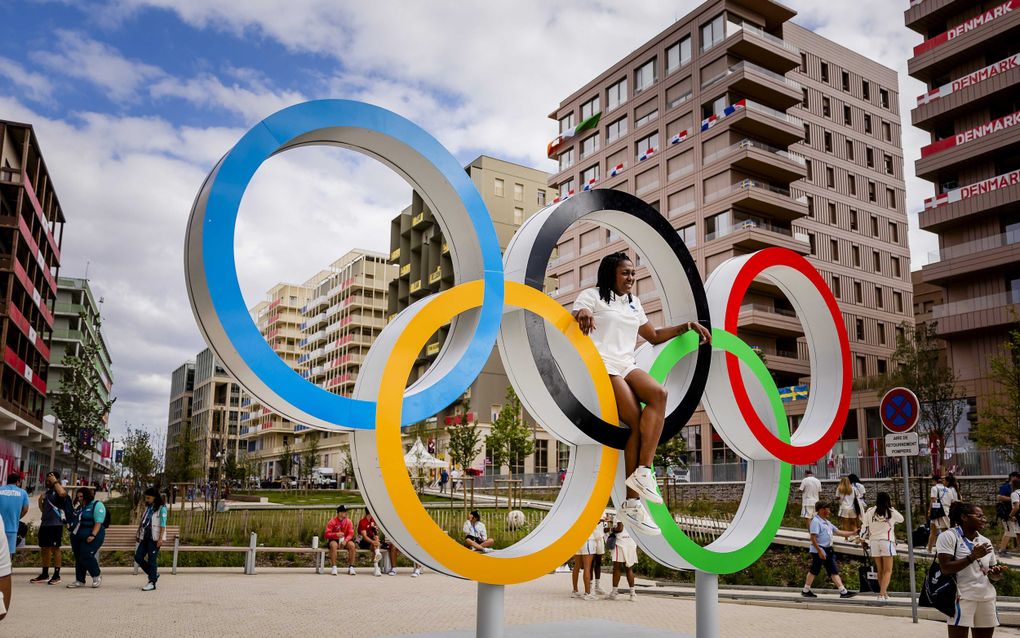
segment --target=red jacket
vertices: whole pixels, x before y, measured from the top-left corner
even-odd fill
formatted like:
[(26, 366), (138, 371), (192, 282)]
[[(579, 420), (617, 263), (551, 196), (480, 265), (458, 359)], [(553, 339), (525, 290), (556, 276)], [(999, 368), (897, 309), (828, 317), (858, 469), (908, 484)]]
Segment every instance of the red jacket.
[(327, 522), (324, 535), (327, 541), (333, 540), (340, 541), (345, 544), (353, 539), (354, 535), (354, 526), (349, 518), (342, 519), (334, 517)]

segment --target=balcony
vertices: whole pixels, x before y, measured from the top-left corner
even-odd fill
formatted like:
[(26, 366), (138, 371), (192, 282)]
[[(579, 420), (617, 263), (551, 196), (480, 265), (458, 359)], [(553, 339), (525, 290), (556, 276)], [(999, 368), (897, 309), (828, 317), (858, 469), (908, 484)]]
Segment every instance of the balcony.
[(1008, 232), (943, 248), (929, 253), (929, 263), (921, 269), (924, 283), (940, 284), (955, 277), (970, 276), (977, 272), (1002, 268), (1008, 265), (1020, 262), (1020, 232)]
[(1012, 324), (1015, 320), (1020, 302), (1020, 290), (1004, 292), (937, 305), (932, 310), (932, 318), (938, 322), (937, 331), (940, 336), (947, 336), (971, 331)]
[(907, 27), (923, 35), (929, 32), (931, 28), (941, 25), (944, 26), (949, 18), (960, 13), (973, 4), (971, 0), (910, 0), (910, 6), (904, 13), (904, 22)]
[(431, 357), (435, 355), (439, 352), (440, 348), (440, 343), (429, 343), (426, 348), (426, 355)]
[(781, 350), (771, 347), (752, 346), (752, 349), (764, 356), (766, 365), (771, 371), (803, 377), (810, 375), (810, 362), (806, 356), (802, 356), (797, 352)]
[(720, 116), (713, 116), (703, 121), (700, 129), (703, 135), (714, 127), (729, 127), (750, 137), (778, 147), (786, 147), (803, 139), (804, 125), (802, 120), (783, 112), (750, 100), (740, 100), (726, 110), (732, 110), (731, 114), (724, 113)]
[(422, 282), (420, 279), (410, 283), (410, 290), (411, 295), (418, 293), (422, 291)]
[(724, 43), (729, 51), (747, 59), (752, 59), (765, 66), (781, 73), (785, 73), (798, 67), (800, 63), (800, 49), (794, 45), (757, 27), (750, 25), (743, 25), (728, 36)]
[(807, 235), (790, 229), (776, 226), (766, 220), (760, 219), (745, 219), (728, 226), (706, 234), (705, 241), (710, 242), (727, 236), (732, 245), (752, 251), (775, 246), (786, 248), (803, 255), (810, 254), (810, 243)]
[(997, 3), (985, 12), (953, 25), (946, 31), (921, 43), (914, 47), (913, 56), (908, 61), (908, 75), (926, 82), (933, 78), (950, 72), (960, 59), (964, 59), (975, 53), (972, 49), (993, 49), (1005, 44), (1009, 44), (1017, 38), (1015, 28), (1020, 26), (1020, 11), (1012, 10), (1004, 10), (1004, 5)]
[(801, 196), (794, 199), (788, 189), (775, 186), (768, 183), (749, 179), (745, 179), (724, 189), (705, 195), (705, 204), (724, 210), (728, 208), (737, 208), (751, 212), (756, 212), (778, 220), (792, 221), (804, 217), (808, 212), (806, 196)]
[(969, 112), (974, 112), (1003, 100), (1020, 84), (1020, 55), (1013, 55), (966, 75), (958, 77), (949, 83), (918, 96), (917, 105), (911, 112), (912, 123), (916, 126), (932, 132), (940, 123), (955, 119)]
[(431, 225), (431, 219), (426, 219), (426, 215), (424, 211), (412, 217), (412, 227), (417, 229), (419, 228), (423, 228), (428, 225)]
[(806, 161), (803, 156), (752, 139), (744, 139), (737, 143), (706, 156), (703, 161), (704, 166), (732, 157), (731, 165), (776, 181), (780, 183), (788, 183), (806, 177)]
[(983, 160), (992, 158), (1009, 147), (1020, 143), (1020, 112), (1015, 112), (957, 133), (953, 136), (932, 143), (921, 148), (921, 158), (915, 162), (915, 171), (918, 177), (928, 181), (937, 182), (940, 176), (956, 173), (966, 164), (979, 158)]
[[(926, 207), (918, 216), (920, 228), (933, 232), (938, 232), (947, 227), (967, 222), (971, 217), (995, 215), (1011, 211), (1020, 200), (1020, 180), (1014, 180), (1011, 184), (1008, 175), (992, 178), (999, 181), (988, 180), (948, 192), (926, 202)], [(1020, 171), (1015, 174), (1020, 178)]]
[(407, 263), (400, 267), (399, 274), (400, 278), (409, 275), (411, 268), (411, 264)]
[(708, 88), (723, 87), (727, 90), (734, 90), (745, 96), (783, 108), (787, 108), (800, 104), (803, 98), (802, 86), (799, 82), (750, 62), (742, 61), (727, 69), (718, 75), (702, 82), (702, 95)]
[(441, 280), (442, 276), (442, 268), (440, 267), (434, 270), (429, 276), (428, 281), (430, 285), (437, 282)]
[(741, 305), (738, 320), (738, 327), (752, 330), (756, 332), (778, 336), (789, 337), (798, 337), (805, 333), (794, 311), (769, 305), (757, 303)]
[(396, 247), (398, 248), (393, 249), (390, 254), (390, 261), (395, 261), (399, 260), (400, 255), (401, 251), (400, 247)]

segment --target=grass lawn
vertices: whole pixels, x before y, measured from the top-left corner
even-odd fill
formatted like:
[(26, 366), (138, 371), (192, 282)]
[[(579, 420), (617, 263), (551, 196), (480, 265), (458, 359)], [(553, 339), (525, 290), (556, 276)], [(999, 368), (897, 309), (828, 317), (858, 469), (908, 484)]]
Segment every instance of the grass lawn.
[[(270, 502), (285, 505), (295, 505), (299, 506), (312, 505), (326, 505), (353, 504), (358, 505), (364, 502), (360, 492), (349, 490), (258, 490), (253, 493), (261, 497), (266, 497)], [(426, 494), (421, 496), (422, 502), (449, 502), (448, 498)]]

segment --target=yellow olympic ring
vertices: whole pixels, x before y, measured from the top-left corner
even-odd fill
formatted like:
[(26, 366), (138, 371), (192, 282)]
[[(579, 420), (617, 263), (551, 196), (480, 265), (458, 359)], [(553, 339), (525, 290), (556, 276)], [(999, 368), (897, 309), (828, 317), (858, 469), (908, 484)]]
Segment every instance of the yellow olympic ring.
[[(405, 465), (400, 428), (404, 388), (416, 357), (433, 333), (459, 314), (482, 305), (484, 282), (472, 281), (436, 294), (406, 327), (395, 343), (383, 374), (377, 402), (375, 434), (382, 477), (394, 507), (407, 528), (415, 531), (415, 539), (425, 551), (450, 570), (465, 578), (493, 585), (515, 584), (537, 578), (564, 564), (589, 537), (609, 500), (616, 474), (620, 451), (603, 446), (598, 474), (589, 499), (581, 515), (566, 533), (545, 548), (524, 556), (500, 557), (498, 553), (485, 555), (474, 552), (457, 542), (434, 522), (418, 498)], [(582, 334), (570, 313), (552, 299), (540, 291), (520, 283), (506, 281), (505, 303), (533, 312), (549, 321), (577, 348), (595, 386), (602, 418), (607, 422), (618, 426), (617, 408), (612, 385), (601, 358), (591, 341)]]

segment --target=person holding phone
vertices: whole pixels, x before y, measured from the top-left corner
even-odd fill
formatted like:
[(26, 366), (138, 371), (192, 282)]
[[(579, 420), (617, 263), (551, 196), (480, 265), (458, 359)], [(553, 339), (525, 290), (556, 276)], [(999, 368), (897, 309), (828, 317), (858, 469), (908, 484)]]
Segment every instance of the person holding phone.
[(956, 613), (948, 619), (948, 638), (991, 638), (999, 623), (996, 611), (996, 592), (993, 582), (1002, 578), (1003, 566), (998, 565), (991, 541), (980, 533), (986, 527), (986, 518), (981, 508), (972, 504), (959, 501), (951, 506), (949, 513), (950, 520), (954, 527), (940, 534), (936, 543), (936, 551), (940, 567), (945, 574), (956, 574), (957, 596)]

